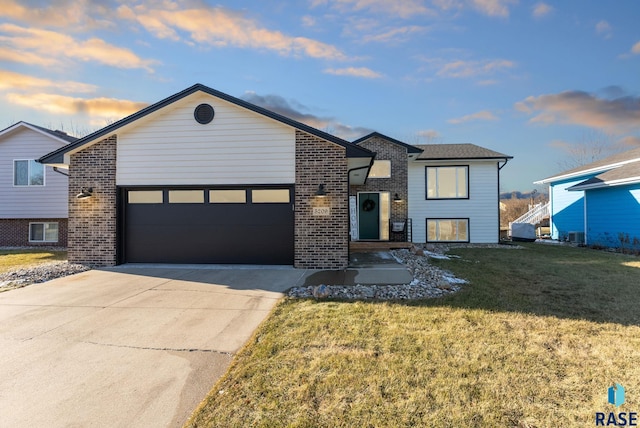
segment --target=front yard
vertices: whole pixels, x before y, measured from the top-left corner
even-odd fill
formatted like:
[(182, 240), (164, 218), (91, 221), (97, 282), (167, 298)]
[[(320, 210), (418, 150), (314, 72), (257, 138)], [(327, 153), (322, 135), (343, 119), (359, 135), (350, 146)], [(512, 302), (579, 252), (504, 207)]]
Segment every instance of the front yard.
[[(388, 302), (349, 302), (284, 299), (233, 362), (229, 371), (217, 384), (186, 426), (249, 426), (346, 427), (361, 426), (508, 427), (595, 426), (595, 412), (640, 412), (640, 262), (637, 258), (587, 249), (530, 244), (521, 250), (487, 249), (452, 249), (459, 259), (432, 261), (471, 283), (450, 297), (410, 303)], [(607, 388), (616, 382), (626, 387), (626, 403), (617, 409), (607, 403)]]

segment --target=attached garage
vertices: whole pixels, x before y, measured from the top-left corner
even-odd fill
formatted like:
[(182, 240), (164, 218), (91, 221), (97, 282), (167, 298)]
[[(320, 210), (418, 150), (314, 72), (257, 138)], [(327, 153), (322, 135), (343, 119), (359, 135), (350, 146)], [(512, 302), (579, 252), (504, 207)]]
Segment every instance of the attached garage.
[(126, 263), (200, 263), (223, 264), (263, 264), (292, 265), (294, 261), (294, 229), (293, 186), (258, 186), (254, 187), (219, 188), (215, 187), (187, 188), (121, 188), (121, 196), (125, 208), (120, 221), (122, 237), (120, 254)]
[(196, 84), (43, 157), (40, 162), (69, 170), (69, 258), (71, 262), (99, 266), (132, 263), (276, 264), (315, 269), (344, 269), (348, 264), (349, 184), (363, 184), (374, 156), (372, 152), (322, 131), (200, 84)]

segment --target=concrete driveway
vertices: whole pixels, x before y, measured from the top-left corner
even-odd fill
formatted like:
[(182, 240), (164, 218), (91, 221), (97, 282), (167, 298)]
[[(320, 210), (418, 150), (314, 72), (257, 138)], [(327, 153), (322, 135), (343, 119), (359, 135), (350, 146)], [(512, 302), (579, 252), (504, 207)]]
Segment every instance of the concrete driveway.
[(123, 267), (95, 270), (0, 294), (0, 427), (177, 427), (182, 425), (219, 377), (225, 372), (233, 356), (265, 318), (287, 288), (304, 282), (307, 272), (290, 268), (230, 269), (207, 269), (192, 267)]

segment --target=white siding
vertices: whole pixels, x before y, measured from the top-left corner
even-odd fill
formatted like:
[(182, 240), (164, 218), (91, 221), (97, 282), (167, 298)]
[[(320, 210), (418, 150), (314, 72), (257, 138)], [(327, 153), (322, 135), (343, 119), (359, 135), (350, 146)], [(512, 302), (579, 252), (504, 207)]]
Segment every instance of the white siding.
[[(133, 128), (124, 130), (118, 137), (117, 158), (117, 185), (176, 185), (199, 184), (286, 184), (295, 182), (295, 132), (293, 128), (246, 109), (204, 93), (196, 93), (159, 111), (160, 114), (147, 119), (141, 119)], [(194, 110), (200, 103), (207, 103), (213, 106), (215, 113), (214, 120), (205, 126), (195, 122), (193, 114)]]
[[(440, 162), (436, 163), (414, 162), (409, 162), (408, 179), (409, 194), (408, 199), (409, 216), (412, 220), (413, 228), (413, 241), (417, 243), (426, 243), (426, 219), (447, 218), (469, 218), (470, 243), (498, 243), (499, 231), (498, 204), (498, 176), (497, 165), (495, 161), (462, 161), (460, 162)], [(469, 165), (469, 199), (449, 200), (426, 200), (426, 191), (425, 167), (432, 166), (463, 165)]]
[(63, 143), (40, 133), (24, 127), (20, 127), (0, 138), (0, 218), (68, 218), (68, 178), (49, 167), (45, 166), (45, 186), (14, 186), (13, 176), (14, 172), (13, 161), (24, 159), (37, 159), (50, 152), (63, 146)]

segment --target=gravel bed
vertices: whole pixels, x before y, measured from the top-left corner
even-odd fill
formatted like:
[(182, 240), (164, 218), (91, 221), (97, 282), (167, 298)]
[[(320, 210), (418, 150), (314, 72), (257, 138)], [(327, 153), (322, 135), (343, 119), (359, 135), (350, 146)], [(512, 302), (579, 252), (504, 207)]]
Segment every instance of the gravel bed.
[(53, 279), (70, 275), (90, 270), (88, 266), (76, 264), (71, 264), (66, 261), (58, 261), (45, 263), (35, 266), (17, 269), (9, 272), (0, 274), (0, 292), (23, 287), (32, 284), (45, 282)]
[(441, 259), (448, 259), (458, 257), (446, 255), (451, 248), (473, 248), (522, 249), (523, 247), (516, 245), (492, 244), (427, 244), (414, 246), (411, 251), (406, 249), (390, 251), (391, 255), (400, 263), (406, 266), (414, 278), (410, 284), (394, 285), (379, 284), (375, 285), (326, 285), (295, 287), (289, 290), (288, 296), (296, 298), (327, 298), (365, 300), (413, 300), (442, 297), (459, 291), (467, 281), (456, 277), (451, 273), (433, 265), (428, 261), (432, 258)]

